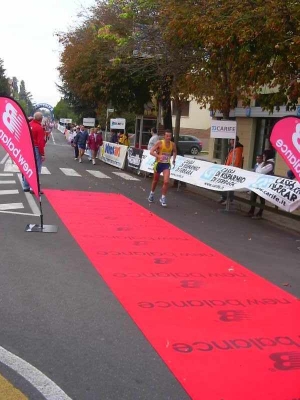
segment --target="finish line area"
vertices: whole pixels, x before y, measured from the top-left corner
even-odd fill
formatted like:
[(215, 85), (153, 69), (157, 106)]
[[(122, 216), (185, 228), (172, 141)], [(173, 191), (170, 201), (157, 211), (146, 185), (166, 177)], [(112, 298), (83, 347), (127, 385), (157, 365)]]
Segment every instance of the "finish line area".
[[(122, 195), (74, 191), (45, 190), (45, 195), (73, 237), (130, 316), (187, 392), (192, 399), (219, 400), (293, 400), (300, 398), (300, 304), (297, 298), (279, 288)], [(80, 212), (85, 216), (79, 219)]]

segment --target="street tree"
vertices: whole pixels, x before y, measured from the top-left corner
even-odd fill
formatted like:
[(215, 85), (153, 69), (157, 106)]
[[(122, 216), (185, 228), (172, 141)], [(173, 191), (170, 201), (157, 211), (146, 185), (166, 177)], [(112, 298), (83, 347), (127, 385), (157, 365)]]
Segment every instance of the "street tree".
[[(249, 103), (249, 99), (256, 96), (260, 96), (264, 85), (275, 89), (277, 100), (295, 101), (296, 96), (287, 98), (290, 89), (296, 86), (299, 63), (299, 54), (295, 52), (299, 28), (299, 6), (296, 18), (293, 14), (295, 0), (263, 0), (252, 1), (244, 0), (228, 0), (224, 1), (214, 0), (187, 0), (183, 2), (176, 0), (170, 0), (165, 6), (163, 12), (165, 16), (167, 41), (186, 50), (190, 49), (190, 66), (186, 74), (186, 82), (187, 90), (197, 99), (201, 106), (209, 105), (210, 109), (221, 111), (225, 119), (229, 118), (230, 110), (236, 107), (238, 99), (242, 99), (245, 106)], [(266, 101), (266, 107), (273, 108), (272, 96), (267, 96)], [(222, 156), (224, 160), (227, 149), (224, 141)], [(292, 53), (295, 59), (291, 60)]]
[(19, 99), (19, 94), (18, 79), (15, 77), (13, 77), (13, 81), (12, 85), (13, 89), (13, 98), (17, 100)]
[(25, 84), (24, 80), (21, 80), (20, 84), (19, 93), (18, 95), (19, 101), (25, 112), (28, 116), (32, 115), (34, 111), (34, 104), (32, 94), (26, 90)]
[(80, 120), (74, 111), (73, 107), (69, 105), (67, 101), (63, 99), (61, 99), (56, 105), (54, 108), (53, 112), (56, 119), (66, 118), (70, 119), (69, 118), (73, 120), (73, 122)]
[(171, 99), (173, 99), (176, 111), (175, 136), (177, 142), (180, 129), (180, 121), (182, 109), (182, 102), (189, 97), (189, 93), (187, 93), (184, 79), (189, 62), (186, 49), (179, 47), (174, 43), (168, 42), (164, 39), (165, 21), (162, 6), (164, 2), (157, 0), (136, 0), (132, 1), (114, 0), (109, 3), (110, 19), (103, 19), (102, 22), (106, 24), (99, 31), (99, 38), (103, 40), (108, 37), (112, 42), (115, 50), (115, 57), (121, 65), (126, 65), (130, 71), (139, 70), (142, 74), (148, 71), (152, 71), (152, 80), (151, 85), (152, 93), (163, 107), (164, 127), (172, 129)]
[(64, 34), (59, 34), (59, 39), (64, 47), (61, 57), (61, 63), (59, 70), (62, 81), (62, 88), (69, 97), (70, 102), (76, 99), (84, 103), (89, 103), (93, 105), (94, 110), (105, 109), (106, 111), (107, 104), (112, 103), (114, 108), (118, 110), (129, 111), (141, 111), (143, 104), (150, 99), (149, 85), (147, 79), (138, 70), (134, 72), (128, 70), (128, 63), (121, 65), (116, 58), (111, 38), (106, 38), (100, 39), (98, 33), (102, 26), (99, 16), (95, 13), (91, 19), (75, 30)]
[(6, 76), (5, 72), (4, 63), (2, 59), (0, 59), (0, 95), (9, 96), (10, 96), (10, 88), (8, 79)]

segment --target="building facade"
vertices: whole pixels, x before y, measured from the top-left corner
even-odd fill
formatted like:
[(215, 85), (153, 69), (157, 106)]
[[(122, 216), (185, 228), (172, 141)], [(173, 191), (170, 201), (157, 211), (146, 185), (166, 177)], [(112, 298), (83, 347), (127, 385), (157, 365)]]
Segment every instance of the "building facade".
[[(209, 146), (210, 130), (211, 122), (211, 118), (210, 113), (208, 109), (200, 108), (199, 104), (194, 100), (183, 102), (181, 121), (180, 135), (191, 135), (195, 136), (201, 140), (203, 145), (203, 150), (208, 152)], [(175, 125), (175, 111), (174, 104), (172, 104), (173, 124), (173, 128)]]
[[(271, 148), (270, 137), (274, 126), (281, 118), (289, 116), (300, 116), (300, 105), (293, 111), (287, 111), (285, 106), (280, 107), (279, 111), (275, 109), (273, 113), (263, 110), (253, 102), (252, 106), (245, 108), (240, 103), (230, 114), (230, 119), (236, 120), (237, 124), (237, 133), (241, 143), (244, 147), (244, 159), (243, 168), (249, 170), (253, 169), (255, 162), (256, 155), (261, 154), (266, 149)], [(209, 151), (208, 160), (216, 162), (220, 162), (221, 154), (221, 144), (219, 139), (209, 139)], [(286, 176), (287, 171), (289, 168), (281, 157), (276, 153), (275, 162), (275, 175), (282, 176)], [(221, 114), (216, 113), (213, 118), (222, 118)]]

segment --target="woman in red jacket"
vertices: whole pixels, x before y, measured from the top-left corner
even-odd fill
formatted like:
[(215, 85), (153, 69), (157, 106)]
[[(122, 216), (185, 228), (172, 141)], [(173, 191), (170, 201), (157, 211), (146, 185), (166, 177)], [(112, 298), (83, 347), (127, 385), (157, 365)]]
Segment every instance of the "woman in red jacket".
[(97, 129), (95, 128), (93, 128), (90, 133), (88, 140), (88, 147), (91, 151), (92, 162), (94, 166), (96, 163), (96, 161), (95, 160), (100, 147), (103, 143), (102, 135), (101, 131), (97, 131)]

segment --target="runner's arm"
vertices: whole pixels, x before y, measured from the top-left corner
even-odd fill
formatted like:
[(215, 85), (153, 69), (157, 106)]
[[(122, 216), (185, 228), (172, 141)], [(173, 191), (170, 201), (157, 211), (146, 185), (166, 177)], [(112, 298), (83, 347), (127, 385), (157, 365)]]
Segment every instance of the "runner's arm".
[(150, 151), (150, 155), (154, 156), (157, 160), (158, 162), (159, 160), (159, 154), (156, 152), (159, 150), (160, 146), (160, 142), (157, 142), (152, 148)]

